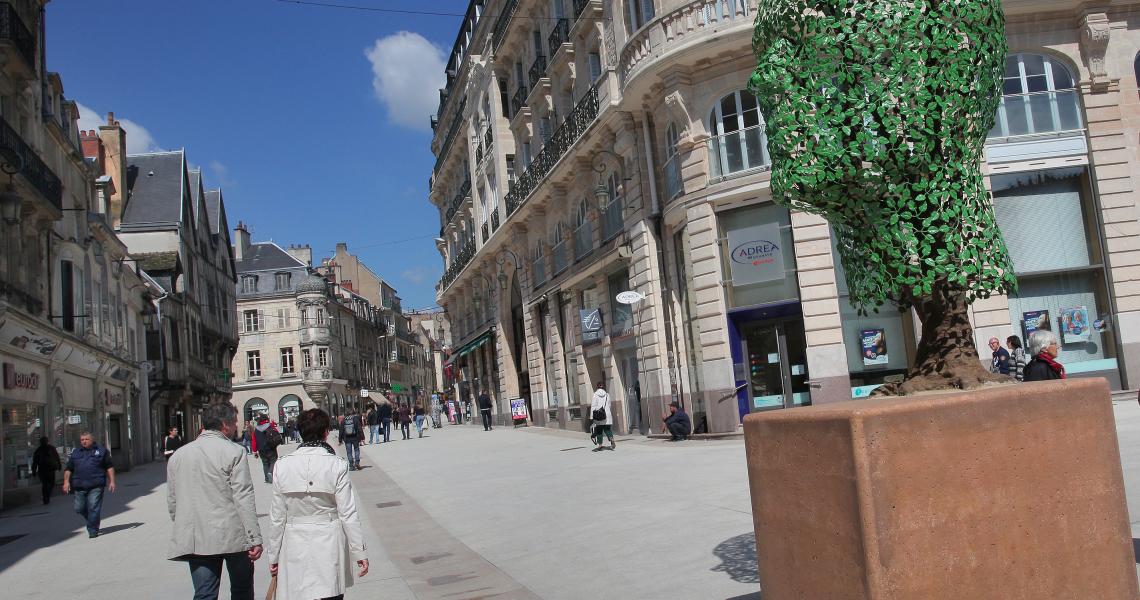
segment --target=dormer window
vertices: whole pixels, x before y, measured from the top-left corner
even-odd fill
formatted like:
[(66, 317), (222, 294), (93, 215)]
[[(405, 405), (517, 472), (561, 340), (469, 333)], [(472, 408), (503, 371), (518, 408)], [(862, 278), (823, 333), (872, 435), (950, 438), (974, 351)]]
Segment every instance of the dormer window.
[(281, 291), (282, 290), (287, 290), (291, 288), (291, 273), (285, 272), (280, 272), (275, 274), (275, 290)]
[(242, 293), (248, 294), (257, 292), (257, 275), (245, 275), (241, 277), (241, 287)]

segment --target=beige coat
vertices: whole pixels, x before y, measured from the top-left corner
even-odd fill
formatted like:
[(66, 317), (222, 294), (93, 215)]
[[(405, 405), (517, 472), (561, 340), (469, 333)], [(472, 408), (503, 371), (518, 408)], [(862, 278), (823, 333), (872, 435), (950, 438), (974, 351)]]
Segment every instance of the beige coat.
[(168, 508), (174, 525), (168, 557), (173, 561), (189, 555), (214, 555), (246, 551), (263, 542), (256, 515), (254, 491), (244, 449), (217, 431), (206, 430), (194, 441), (183, 446), (173, 454), (167, 464)]
[(323, 447), (301, 447), (276, 462), (273, 480), (274, 494), (270, 513), (271, 525), (266, 547), (269, 564), (279, 564), (277, 600), (310, 600), (340, 595), (352, 584), (355, 561), (366, 559), (363, 531), (356, 508), (356, 500), (350, 481), (347, 461), (331, 453)]

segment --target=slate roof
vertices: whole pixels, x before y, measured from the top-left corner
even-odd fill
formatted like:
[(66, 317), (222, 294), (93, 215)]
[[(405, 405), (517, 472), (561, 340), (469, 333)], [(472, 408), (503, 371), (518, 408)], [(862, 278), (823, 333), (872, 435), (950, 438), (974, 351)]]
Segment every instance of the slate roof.
[(208, 190), (205, 194), (205, 201), (208, 219), (210, 226), (210, 233), (217, 234), (221, 233), (220, 226), (220, 217), (222, 198), (221, 190)]
[(252, 243), (246, 253), (243, 260), (236, 262), (237, 273), (245, 273), (257, 271), (276, 270), (284, 270), (302, 268), (306, 268), (305, 264), (290, 255), (283, 249), (271, 242), (264, 242), (260, 243)]
[(181, 221), (183, 198), (184, 152), (180, 151), (133, 155), (128, 155), (127, 182), (128, 199), (124, 208), (121, 221), (125, 224), (176, 223)]

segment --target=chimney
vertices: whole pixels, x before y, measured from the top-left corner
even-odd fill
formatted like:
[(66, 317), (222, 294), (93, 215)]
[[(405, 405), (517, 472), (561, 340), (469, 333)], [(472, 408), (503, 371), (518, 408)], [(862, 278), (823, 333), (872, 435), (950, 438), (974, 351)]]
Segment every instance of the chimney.
[(81, 147), (84, 158), (94, 160), (97, 173), (104, 174), (105, 162), (105, 149), (100, 138), (95, 130), (79, 130)]
[(312, 266), (312, 254), (311, 247), (307, 244), (303, 245), (290, 245), (287, 251), (290, 255), (303, 263), (307, 266)]
[(250, 248), (250, 233), (245, 223), (240, 220), (234, 232), (235, 252), (235, 261), (243, 261), (248, 253)]
[[(126, 133), (115, 118), (113, 112), (109, 112), (106, 125), (100, 126), (98, 134), (101, 141), (103, 160), (103, 173), (111, 177), (115, 192), (111, 195), (108, 214), (112, 227), (118, 229), (120, 225), (125, 196), (127, 192), (126, 185), (127, 180)], [(84, 152), (86, 156), (87, 146), (84, 142)]]

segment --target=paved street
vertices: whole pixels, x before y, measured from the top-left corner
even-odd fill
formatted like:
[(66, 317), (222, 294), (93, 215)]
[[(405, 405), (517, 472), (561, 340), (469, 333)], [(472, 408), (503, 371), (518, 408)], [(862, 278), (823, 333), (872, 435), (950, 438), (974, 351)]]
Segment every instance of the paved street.
[[(591, 453), (585, 435), (537, 429), (484, 432), (476, 425), (431, 431), (428, 438), (364, 447), (366, 469), (353, 475), (364, 511), (372, 572), (349, 591), (346, 598), (423, 599), (526, 598), (561, 599), (605, 598), (759, 599), (742, 441), (737, 440), (676, 444), (640, 439), (623, 440), (615, 452)], [(184, 598), (192, 593), (185, 565), (164, 560), (170, 524), (166, 514), (162, 464), (154, 464), (121, 476), (120, 491), (106, 502), (103, 536), (91, 541), (81, 534), (81, 520), (70, 512), (70, 499), (58, 498), (48, 507), (31, 506), (5, 513), (0, 521), (0, 577), (6, 598)], [(1134, 532), (1140, 519), (1140, 407), (1131, 401), (1116, 405)], [(258, 483), (258, 511), (267, 530), (268, 486)], [(258, 598), (263, 597), (268, 578), (266, 563), (258, 562)]]

